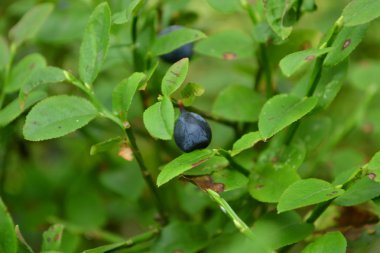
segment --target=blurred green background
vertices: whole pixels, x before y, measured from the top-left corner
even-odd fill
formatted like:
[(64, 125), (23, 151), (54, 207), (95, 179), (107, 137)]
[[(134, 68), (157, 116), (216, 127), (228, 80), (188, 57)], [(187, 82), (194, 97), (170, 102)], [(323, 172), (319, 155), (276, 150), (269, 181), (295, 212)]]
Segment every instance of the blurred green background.
[[(118, 150), (91, 156), (89, 152), (91, 145), (117, 135), (119, 130), (108, 122), (99, 120), (80, 130), (63, 138), (41, 142), (27, 142), (22, 137), (23, 117), (0, 130), (0, 192), (14, 219), (31, 245), (38, 250), (42, 232), (52, 223), (61, 222), (66, 225), (64, 252), (76, 252), (115, 240), (119, 237), (125, 238), (146, 231), (154, 222), (155, 211), (136, 162), (127, 162), (117, 155)], [(380, 85), (380, 19), (372, 22), (364, 39), (351, 57), (348, 74), (342, 94), (333, 105), (332, 114), (334, 123), (348, 126), (342, 130), (343, 139), (337, 142), (337, 147), (323, 157), (317, 164), (322, 178), (331, 178), (333, 171), (363, 164), (380, 148), (380, 93), (376, 94), (367, 110), (361, 116), (360, 121), (345, 125), (345, 120), (362, 98), (368, 84)], [(38, 3), (53, 2), (56, 7), (36, 38), (22, 47), (16, 56), (15, 64), (26, 55), (37, 52), (46, 57), (48, 64), (77, 73), (78, 56), (81, 38), (89, 16), (99, 1), (78, 0), (37, 1), (33, 0), (2, 0), (0, 6), (0, 34), (6, 39), (9, 30), (27, 10)], [(195, 107), (205, 111), (211, 111), (214, 100), (219, 92), (230, 85), (240, 85), (252, 87), (257, 64), (255, 57), (229, 62), (195, 54), (191, 62), (188, 80), (205, 86), (205, 94), (196, 100)], [(321, 36), (340, 15), (343, 8), (349, 1), (319, 0), (317, 4), (318, 8), (315, 12), (305, 14), (294, 28), (294, 32), (284, 44), (269, 46), (269, 55), (274, 74), (274, 81), (279, 91), (288, 91), (300, 78), (286, 79), (278, 70), (278, 62), (283, 56), (301, 49), (305, 42), (316, 47)], [(170, 24), (179, 24), (201, 30), (207, 34), (228, 30), (239, 30), (251, 35), (251, 24), (246, 13), (222, 13), (215, 10), (204, 0), (162, 0), (162, 22), (156, 30)], [(112, 27), (111, 46), (104, 68), (95, 85), (97, 96), (111, 108), (111, 90), (118, 82), (133, 72), (129, 32), (124, 25)], [(213, 206), (207, 196), (190, 184), (174, 183), (164, 190), (168, 204), (177, 216), (198, 220)], [(139, 145), (150, 169), (155, 176), (160, 166), (180, 154), (173, 142), (167, 143), (156, 141), (149, 137), (143, 126), (141, 118), (142, 110), (137, 97), (133, 104), (132, 123), (136, 128)], [(214, 137), (210, 147), (229, 147), (235, 138), (233, 131), (227, 127), (211, 122)], [(368, 244), (364, 237), (355, 241), (356, 252), (379, 252), (380, 240)], [(60, 84), (49, 87), (49, 94), (79, 94), (71, 85)], [(160, 86), (160, 78), (169, 65), (161, 62), (151, 84), (153, 90)], [(108, 1), (113, 12), (121, 11), (130, 1), (115, 0)], [(317, 166), (305, 164), (301, 171), (307, 175)], [(152, 9), (159, 1), (147, 1)]]

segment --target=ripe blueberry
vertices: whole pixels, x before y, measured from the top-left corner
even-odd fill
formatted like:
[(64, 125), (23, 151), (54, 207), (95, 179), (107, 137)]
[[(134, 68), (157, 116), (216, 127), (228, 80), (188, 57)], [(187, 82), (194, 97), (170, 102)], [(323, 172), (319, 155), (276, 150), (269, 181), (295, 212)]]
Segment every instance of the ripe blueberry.
[(210, 127), (204, 118), (197, 114), (192, 112), (188, 112), (181, 108), (181, 114), (176, 122), (174, 130), (174, 138), (177, 145), (182, 151), (186, 152), (190, 152), (194, 150), (199, 149), (206, 148), (210, 144), (212, 136)]
[[(190, 59), (193, 53), (193, 43), (188, 43), (166, 54), (160, 56), (161, 59), (166, 62), (170, 63), (174, 63), (184, 58), (188, 58)], [(162, 30), (159, 34), (159, 36), (161, 36), (182, 28), (182, 26), (174, 25), (166, 28)]]

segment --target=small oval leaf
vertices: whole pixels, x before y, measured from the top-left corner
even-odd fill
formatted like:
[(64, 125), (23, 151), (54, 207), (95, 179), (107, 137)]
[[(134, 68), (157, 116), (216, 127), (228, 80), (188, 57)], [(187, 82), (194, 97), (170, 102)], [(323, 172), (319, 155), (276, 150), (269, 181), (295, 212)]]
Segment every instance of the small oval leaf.
[(112, 95), (112, 104), (113, 110), (123, 121), (127, 121), (128, 110), (132, 103), (133, 98), (136, 92), (146, 77), (144, 73), (135, 72), (127, 79), (122, 80), (114, 89)]
[(196, 44), (195, 49), (197, 53), (216, 58), (224, 60), (232, 60), (251, 57), (254, 53), (254, 43), (252, 38), (248, 35), (238, 30), (233, 30), (229, 31), (225, 31), (218, 33), (212, 35)]
[(245, 150), (253, 147), (257, 142), (261, 141), (261, 136), (259, 132), (251, 132), (244, 135), (235, 142), (231, 151), (231, 156), (234, 156)]
[(346, 251), (347, 243), (345, 237), (339, 232), (329, 232), (315, 240), (315, 241), (311, 243), (304, 248), (301, 253), (321, 253), (323, 249), (323, 253), (345, 253)]
[(280, 213), (298, 208), (320, 203), (337, 197), (343, 194), (345, 190), (336, 188), (331, 184), (325, 181), (318, 179), (310, 178), (308, 179), (300, 180), (294, 183), (287, 188), (284, 192), (280, 198), (279, 203), (277, 207), (278, 213)]
[(159, 139), (168, 140), (172, 139), (173, 132), (174, 126), (175, 115), (173, 106), (169, 98), (164, 97), (163, 102), (158, 102), (148, 108), (144, 111), (143, 118), (144, 124), (148, 132), (154, 137)]
[(157, 179), (157, 185), (160, 186), (166, 183), (177, 176), (205, 162), (215, 155), (215, 151), (207, 149), (201, 150), (196, 150), (190, 153), (186, 153), (176, 158), (164, 166)]
[(247, 87), (239, 85), (231, 85), (220, 92), (213, 105), (212, 109), (212, 113), (222, 118), (234, 121), (249, 122), (257, 122), (259, 115), (261, 109), (264, 102), (264, 98), (260, 95), (251, 89)]
[(292, 76), (295, 73), (304, 66), (310, 62), (314, 60), (319, 56), (327, 53), (333, 49), (331, 48), (325, 48), (323, 49), (309, 49), (293, 53), (286, 56), (280, 61), (279, 65), (283, 74), (288, 77)]
[(339, 33), (331, 46), (333, 48), (328, 54), (324, 62), (324, 66), (330, 66), (338, 64), (349, 56), (359, 44), (362, 40), (368, 28), (368, 24), (363, 24), (365, 25), (360, 25), (352, 27), (344, 27)]
[(202, 39), (206, 37), (206, 35), (200, 31), (193, 29), (182, 27), (181, 28), (181, 29), (176, 30), (166, 34), (158, 37), (153, 45), (153, 46), (152, 50), (155, 55), (160, 55), (168, 53), (173, 51), (174, 50), (192, 42)]
[(303, 117), (315, 107), (318, 101), (316, 97), (310, 97), (300, 98), (290, 95), (286, 94), (282, 94), (273, 97), (265, 103), (261, 111), (259, 118), (259, 129), (261, 136), (265, 139), (269, 138), (289, 125)]
[(27, 116), (23, 130), (25, 139), (32, 141), (40, 141), (60, 137), (70, 133), (84, 126), (97, 116), (97, 109), (87, 100), (83, 98), (74, 96), (59, 95), (59, 96), (50, 97), (40, 102), (34, 106)]
[(0, 244), (0, 252), (9, 253), (16, 253), (17, 251), (17, 242), (16, 235), (13, 222), (11, 217), (8, 211), (1, 198), (0, 199), (0, 239), (1, 237)]
[(166, 96), (170, 97), (170, 95), (174, 93), (182, 84), (185, 81), (189, 66), (189, 62), (188, 58), (184, 58), (177, 62), (172, 65), (168, 70), (164, 76), (162, 80), (161, 90), (163, 95)]
[(367, 23), (379, 17), (380, 17), (380, 1), (376, 0), (354, 0), (348, 4), (344, 9), (342, 15), (344, 18), (344, 25), (347, 26), (353, 26)]
[(99, 72), (101, 68), (103, 62), (106, 57), (109, 45), (109, 37), (111, 25), (111, 12), (108, 3), (104, 2), (99, 4), (91, 15), (84, 34), (80, 49), (79, 60), (79, 73), (82, 81), (88, 84), (92, 84)]
[(37, 33), (48, 17), (52, 11), (54, 7), (52, 3), (45, 3), (36, 6), (29, 10), (14, 27), (12, 27), (9, 33), (10, 38), (14, 42), (16, 46), (18, 46), (25, 41), (34, 37)]

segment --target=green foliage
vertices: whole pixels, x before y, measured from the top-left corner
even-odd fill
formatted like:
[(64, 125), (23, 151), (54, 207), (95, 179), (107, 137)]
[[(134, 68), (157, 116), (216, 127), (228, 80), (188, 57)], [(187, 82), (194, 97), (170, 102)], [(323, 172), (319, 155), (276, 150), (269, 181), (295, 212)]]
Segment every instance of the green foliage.
[(296, 121), (305, 115), (313, 109), (317, 103), (317, 99), (313, 97), (301, 99), (287, 94), (283, 94), (275, 96), (266, 102), (263, 107), (260, 113), (259, 120), (259, 130), (262, 138), (266, 139), (271, 137), (278, 132), (292, 123)]
[(186, 28), (182, 28), (177, 30), (176, 30), (169, 33), (161, 36), (157, 38), (157, 39), (153, 45), (152, 52), (157, 55), (160, 55), (168, 53), (182, 46), (192, 42), (200, 40), (206, 37), (206, 35), (200, 31), (192, 29)]
[(163, 97), (162, 101), (156, 103), (148, 108), (143, 114), (144, 124), (147, 130), (153, 137), (165, 140), (169, 140), (172, 139), (174, 128), (174, 110), (173, 105), (169, 98)]
[(281, 196), (279, 201), (278, 208), (279, 213), (298, 208), (319, 203), (335, 198), (343, 194), (344, 190), (337, 188), (325, 181), (317, 179), (310, 178), (308, 179), (300, 180), (294, 183), (287, 188)]
[(162, 80), (161, 88), (163, 96), (169, 96), (175, 92), (182, 84), (185, 81), (189, 66), (189, 60), (185, 58), (173, 64), (167, 71)]
[(10, 216), (9, 212), (3, 202), (1, 198), (0, 200), (0, 239), (1, 237), (0, 244), (0, 252), (3, 253), (16, 253), (17, 251), (17, 241), (13, 222)]
[(353, 0), (352, 2), (347, 5), (344, 9), (342, 14), (344, 18), (344, 24), (347, 26), (354, 26), (367, 23), (379, 17), (380, 15), (380, 5), (379, 1), (373, 0)]
[(9, 31), (9, 35), (16, 47), (21, 45), (25, 41), (33, 38), (53, 10), (53, 5), (49, 3), (44, 3), (46, 4), (41, 4), (36, 6), (29, 10), (15, 26)]
[[(259, 115), (263, 102), (263, 98), (258, 94), (247, 87), (235, 85), (228, 87), (220, 92), (213, 105), (212, 111), (215, 115), (231, 120), (235, 121), (250, 122), (257, 122)], [(239, 105), (235, 101), (240, 101)]]
[(315, 253), (322, 252), (321, 250), (323, 250), (323, 252), (329, 253), (342, 253), (346, 252), (347, 243), (346, 240), (343, 235), (339, 232), (329, 232), (331, 233), (327, 233), (308, 245), (307, 247), (302, 250), (302, 253)]
[(109, 36), (111, 25), (111, 15), (109, 7), (107, 3), (99, 4), (90, 17), (90, 18), (85, 31), (80, 49), (79, 66), (79, 73), (82, 81), (88, 84), (92, 84), (95, 79), (96, 78), (107, 55), (108, 50), (109, 46)]
[(168, 181), (185, 172), (188, 170), (198, 166), (209, 159), (215, 155), (214, 151), (206, 149), (202, 149), (204, 150), (199, 150), (188, 153), (183, 154), (170, 162), (163, 168), (159, 175), (157, 179), (157, 185), (160, 186), (168, 182)]
[(254, 43), (250, 37), (246, 34), (240, 31), (236, 30), (232, 30), (230, 31), (226, 31), (214, 34), (199, 42), (195, 47), (195, 51), (200, 54), (224, 60), (232, 60), (252, 57), (255, 50)]
[[(379, 215), (380, 179), (380, 95), (378, 39), (380, 9), (379, 0), (353, 0), (344, 7), (344, 1), (284, 0), (249, 1), (245, 0), (81, 1), (62, 0), (58, 1), (3, 0), (0, 28), (0, 253), (153, 252), (203, 252), (207, 253), (254, 252), (263, 253), (294, 252), (377, 252), (380, 235)], [(206, 120), (212, 131), (212, 140), (209, 146), (183, 154), (172, 139), (178, 114), (184, 110), (196, 113)], [(193, 54), (170, 65), (159, 57), (191, 42)], [(195, 140), (204, 138), (198, 128), (199, 120), (188, 120), (185, 134)], [(163, 29), (174, 25), (183, 27), (168, 34), (159, 34)]]
[(61, 95), (59, 96), (53, 96), (44, 100), (39, 102), (30, 112), (27, 117), (23, 131), (25, 138), (32, 141), (39, 141), (63, 136), (76, 130), (84, 126), (94, 119), (98, 113), (96, 109), (90, 102), (83, 98), (72, 96)]
[(321, 49), (309, 49), (302, 51), (296, 52), (285, 57), (280, 61), (279, 65), (282, 71), (285, 76), (289, 77), (291, 76), (309, 62), (313, 61), (314, 60), (319, 56), (327, 53), (332, 50), (330, 49), (332, 48), (325, 48)]

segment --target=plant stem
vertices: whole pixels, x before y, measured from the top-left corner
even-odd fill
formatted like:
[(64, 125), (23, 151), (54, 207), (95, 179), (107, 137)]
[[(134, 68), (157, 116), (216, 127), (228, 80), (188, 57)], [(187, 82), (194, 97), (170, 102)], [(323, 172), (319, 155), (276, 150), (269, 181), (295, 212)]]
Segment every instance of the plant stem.
[(250, 174), (250, 172), (248, 171), (242, 166), (235, 161), (227, 151), (223, 150), (219, 150), (218, 152), (225, 158), (226, 158), (229, 163), (233, 169), (237, 170), (239, 172), (248, 177)]
[(312, 212), (309, 218), (306, 219), (306, 222), (311, 224), (315, 222), (323, 213), (333, 201), (334, 199), (321, 203), (319, 203)]
[[(316, 89), (319, 83), (322, 73), (323, 67), (323, 63), (327, 55), (328, 54), (324, 54), (324, 55), (317, 57), (308, 85), (308, 89), (305, 95), (309, 97), (314, 95)], [(326, 41), (318, 48), (322, 49), (331, 46), (340, 30), (343, 24), (343, 17), (340, 17), (334, 24), (330, 30), (327, 37)], [(284, 144), (288, 145), (290, 144), (300, 125), (300, 121), (297, 121), (289, 127), (289, 128), (284, 140)]]
[(153, 180), (151, 174), (147, 168), (144, 162), (143, 158), (139, 149), (136, 142), (132, 129), (128, 128), (125, 131), (128, 137), (130, 144), (130, 146), (132, 150), (138, 164), (139, 164), (140, 170), (146, 183), (148, 186), (153, 196), (155, 204), (158, 210), (161, 219), (163, 224), (167, 224), (168, 222), (167, 216), (158, 192), (158, 189)]
[(115, 243), (125, 241), (123, 240), (125, 239), (118, 235), (114, 234), (110, 232), (99, 229), (93, 229), (87, 230), (82, 227), (62, 220), (54, 216), (47, 219), (48, 223), (53, 224), (63, 224), (66, 229), (75, 234), (81, 234), (94, 239), (101, 240), (112, 243)]
[[(258, 74), (260, 74), (260, 76), (256, 78), (255, 86), (257, 87), (259, 81), (261, 76), (261, 73), (264, 72), (266, 81), (266, 97), (269, 98), (273, 96), (272, 75), (271, 67), (270, 66), (268, 56), (267, 48), (265, 43), (261, 42), (259, 44), (258, 60), (259, 58), (259, 70)], [(259, 18), (250, 4), (245, 0), (246, 1), (242, 1), (242, 5), (243, 7), (246, 11), (252, 22), (253, 26), (256, 26), (259, 21)]]
[(303, 0), (297, 0), (296, 9), (296, 20), (298, 21), (301, 17), (301, 10), (303, 2)]
[(110, 252), (115, 252), (119, 250), (129, 248), (134, 246), (138, 244), (146, 242), (152, 239), (159, 234), (160, 230), (157, 228), (155, 228), (151, 230), (141, 234), (134, 236), (130, 238), (124, 242), (120, 244), (114, 248), (106, 251), (107, 252), (112, 253)]

